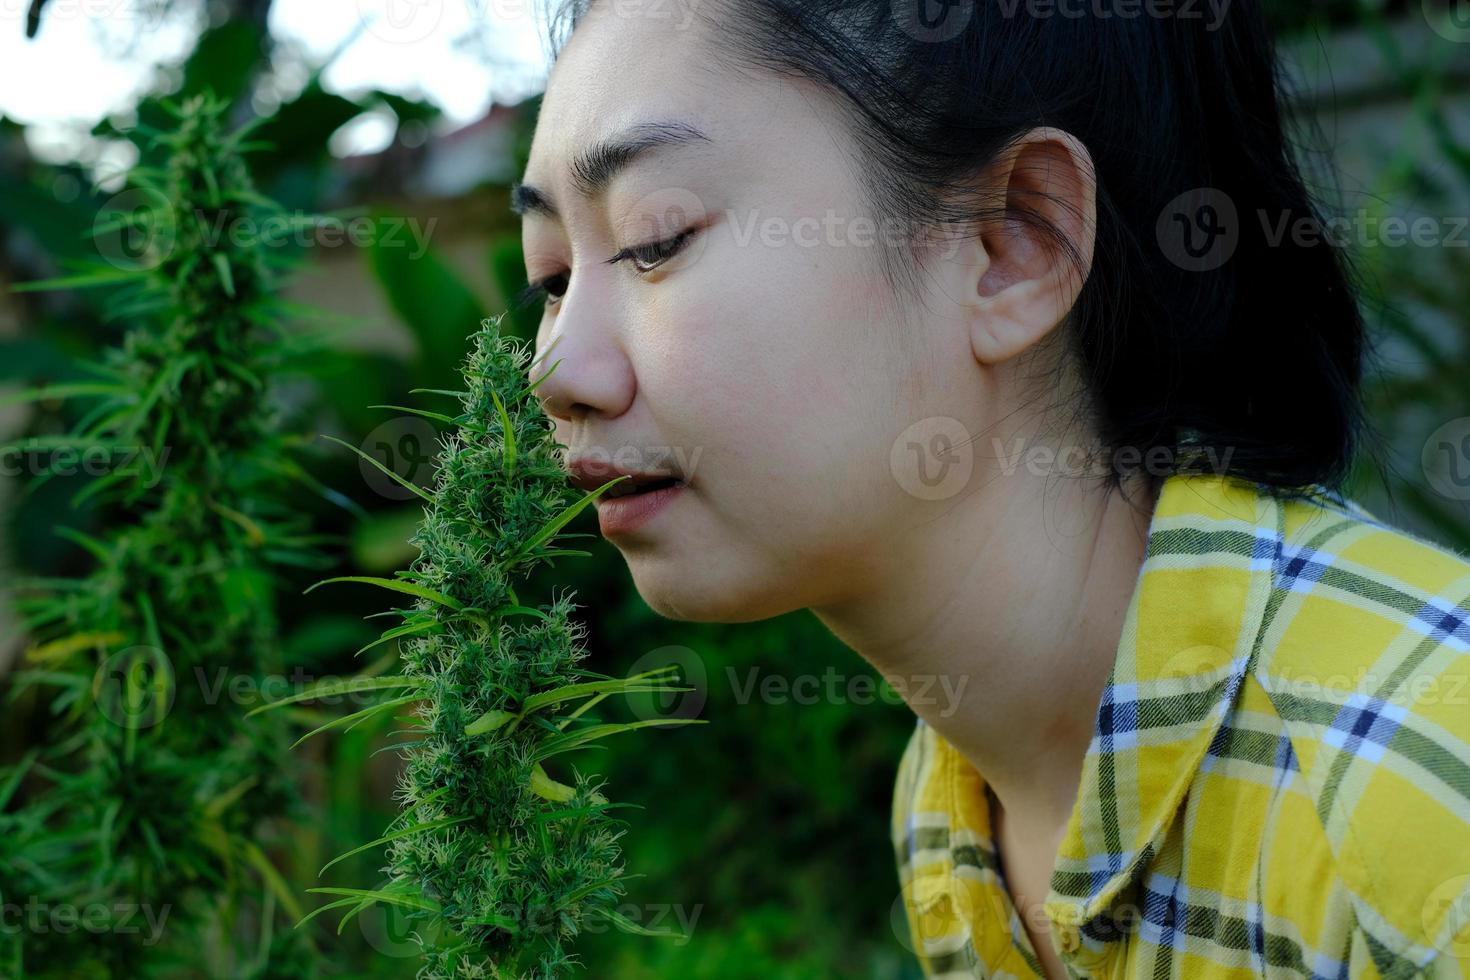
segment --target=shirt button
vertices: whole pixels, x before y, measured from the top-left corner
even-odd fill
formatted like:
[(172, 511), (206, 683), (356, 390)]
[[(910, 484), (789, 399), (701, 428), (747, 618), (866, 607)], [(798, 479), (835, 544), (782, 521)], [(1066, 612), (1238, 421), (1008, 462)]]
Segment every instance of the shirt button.
[(1070, 954), (1075, 953), (1080, 947), (1080, 936), (1078, 928), (1074, 925), (1058, 923), (1056, 927), (1060, 947), (1063, 953)]

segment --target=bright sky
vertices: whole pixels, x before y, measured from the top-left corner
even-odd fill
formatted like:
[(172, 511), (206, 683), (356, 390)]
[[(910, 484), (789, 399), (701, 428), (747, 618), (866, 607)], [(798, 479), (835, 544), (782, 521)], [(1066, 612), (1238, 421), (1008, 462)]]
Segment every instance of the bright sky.
[[(351, 97), (375, 88), (432, 101), (443, 109), (448, 129), (479, 119), (494, 103), (514, 103), (541, 90), (547, 73), (541, 0), (274, 0), (269, 28), (282, 45), (270, 90), (287, 99), (304, 83), (307, 71), (342, 49), (322, 79), (326, 89)], [(82, 159), (96, 165), (128, 165), (126, 148), (98, 145), (84, 136), (87, 129), (108, 114), (124, 113), (152, 83), (160, 66), (166, 71), (186, 57), (210, 8), (204, 0), (176, 0), (168, 19), (156, 13), (157, 0), (48, 0), (37, 38), (23, 36), (28, 0), (0, 0), (0, 113), (28, 125), (27, 138), (33, 152), (47, 160)], [(378, 150), (388, 128), (363, 122), (331, 141), (336, 153)], [(262, 111), (272, 107), (268, 93)]]

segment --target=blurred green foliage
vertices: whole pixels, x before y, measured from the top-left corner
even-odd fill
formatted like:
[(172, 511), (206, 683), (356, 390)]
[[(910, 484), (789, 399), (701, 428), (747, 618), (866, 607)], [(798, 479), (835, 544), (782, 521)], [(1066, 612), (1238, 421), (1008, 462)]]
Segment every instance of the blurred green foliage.
[(79, 454), (107, 460), (104, 472), (69, 499), (74, 508), (86, 502), (103, 520), (95, 536), (59, 527), (55, 547), (85, 554), (85, 574), (19, 580), (15, 602), (32, 642), (23, 665), (5, 677), (7, 697), (48, 715), (50, 722), (11, 779), (32, 789), (6, 817), (0, 893), (8, 903), (140, 910), (161, 923), (159, 930), (88, 929), (75, 938), (58, 930), (5, 929), (0, 958), (15, 975), (36, 977), (179, 976), (182, 964), (239, 976), (268, 965), (276, 976), (310, 969), (308, 936), (279, 928), (275, 909), (300, 917), (299, 901), (265, 852), (282, 832), (270, 824), (300, 803), (284, 763), (284, 725), (243, 725), (244, 710), (220, 682), (258, 692), (267, 673), (280, 667), (275, 601), (277, 566), (310, 568), (324, 561), (289, 499), (295, 478), (289, 415), (264, 396), (279, 367), (302, 350), (302, 338), (288, 332), (277, 303), (278, 257), (262, 244), (212, 236), (212, 228), (271, 210), (252, 188), (243, 159), (246, 132), (222, 130), (223, 103), (191, 96), (153, 139), (164, 151), (161, 168), (135, 167), (92, 237), (101, 258), (71, 276), (20, 285), (16, 290), (112, 288), (109, 310), (131, 321), (126, 338), (85, 368), (88, 381), (22, 391), (19, 404), (57, 400), (86, 411), (73, 430), (5, 445), (4, 452), (42, 451), (50, 464), (26, 482), (26, 493), (38, 492)]

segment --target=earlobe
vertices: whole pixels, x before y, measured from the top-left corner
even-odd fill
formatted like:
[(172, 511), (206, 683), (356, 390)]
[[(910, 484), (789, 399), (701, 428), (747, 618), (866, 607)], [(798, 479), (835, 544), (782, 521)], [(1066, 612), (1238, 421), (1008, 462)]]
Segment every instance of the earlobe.
[(1053, 305), (1044, 294), (1043, 285), (1033, 279), (1007, 286), (993, 295), (978, 297), (971, 329), (972, 349), (977, 360), (986, 364), (997, 364), (1013, 358), (1042, 339), (1058, 321), (1051, 319), (1047, 310)]

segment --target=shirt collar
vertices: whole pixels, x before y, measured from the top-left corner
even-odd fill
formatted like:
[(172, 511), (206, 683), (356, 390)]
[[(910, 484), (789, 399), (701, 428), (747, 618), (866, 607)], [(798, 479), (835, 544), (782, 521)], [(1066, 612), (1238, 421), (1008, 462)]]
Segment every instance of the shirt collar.
[[(1099, 704), (1076, 801), (1058, 855), (1044, 909), (1066, 932), (1102, 935), (1107, 931), (1089, 927), (1143, 872), (1159, 850), (1211, 743), (1237, 696), (1255, 653), (1255, 643), (1271, 590), (1272, 568), (1281, 556), (1282, 512), (1278, 499), (1256, 484), (1217, 474), (1171, 474), (1162, 483), (1149, 528), (1146, 551), (1125, 618), (1115, 663)], [(981, 849), (994, 852), (987, 784), (958, 751), (920, 720), (924, 750), (934, 754), (952, 830), (972, 833)], [(942, 874), (915, 881), (920, 907), (947, 891)]]
[(1101, 699), (1077, 797), (1055, 867), (1044, 909), (1055, 922), (1085, 928), (1139, 877), (1159, 851), (1210, 744), (1232, 707), (1258, 650), (1256, 644), (1272, 590), (1273, 570), (1282, 553), (1283, 513), (1279, 500), (1256, 484), (1217, 474), (1174, 474), (1164, 480), (1149, 529), (1146, 555), (1127, 611), (1116, 660)]

